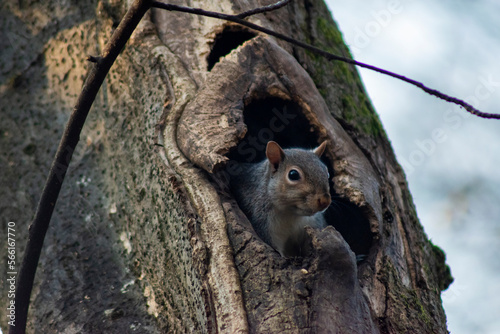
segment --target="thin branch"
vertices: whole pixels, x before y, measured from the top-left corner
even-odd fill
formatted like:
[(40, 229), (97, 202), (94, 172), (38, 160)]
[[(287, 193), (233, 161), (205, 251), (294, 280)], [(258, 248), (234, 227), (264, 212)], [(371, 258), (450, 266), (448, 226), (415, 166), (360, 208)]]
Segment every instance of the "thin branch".
[(84, 86), (67, 124), (55, 156), (32, 223), (29, 230), (29, 237), (20, 270), (17, 284), (15, 300), (16, 310), (16, 321), (15, 326), (10, 326), (9, 334), (25, 333), (31, 291), (43, 243), (58, 196), (74, 150), (79, 140), (80, 133), (92, 104), (110, 68), (121, 51), (139, 22), (150, 6), (150, 0), (135, 0), (112, 36), (104, 51), (102, 57), (92, 58), (95, 60), (99, 59), (92, 69)]
[(265, 12), (267, 12), (275, 10), (285, 6), (286, 5), (291, 1), (289, 0), (281, 0), (274, 4), (269, 5), (250, 10), (247, 11), (239, 14), (235, 16), (241, 19), (245, 18), (249, 16)]
[(194, 8), (164, 3), (152, 0), (152, 7), (168, 10), (188, 13), (230, 21), (264, 33), (305, 49), (317, 54), (329, 60), (337, 60), (384, 74), (406, 82), (419, 88), (429, 94), (437, 97), (441, 99), (458, 105), (462, 107), (470, 113), (479, 117), (489, 119), (500, 119), (500, 114), (495, 114), (482, 112), (464, 101), (454, 97), (445, 94), (435, 89), (430, 88), (419, 82), (396, 73), (344, 57), (333, 54), (311, 45), (266, 28), (260, 26), (240, 18), (239, 15), (230, 15), (216, 12), (208, 11), (198, 8)]

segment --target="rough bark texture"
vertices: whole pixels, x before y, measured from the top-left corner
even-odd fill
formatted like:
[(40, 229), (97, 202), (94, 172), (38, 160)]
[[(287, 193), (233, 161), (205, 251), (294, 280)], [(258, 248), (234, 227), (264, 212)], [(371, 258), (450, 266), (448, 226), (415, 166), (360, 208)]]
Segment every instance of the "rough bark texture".
[[(218, 332), (446, 333), (446, 321), (439, 293), (448, 286), (451, 278), (441, 250), (430, 243), (419, 223), (403, 173), (354, 68), (342, 63), (333, 63), (273, 39), (218, 20), (159, 10), (150, 11), (113, 67), (84, 128), (48, 232), (36, 278), (29, 318), (29, 332), (95, 333)], [(20, 263), (27, 233), (56, 145), (87, 72), (86, 55), (98, 55), (128, 6), (121, 1), (29, 2), (6, 1), (2, 5), (0, 51), (1, 165), (2, 241), (9, 220), (16, 222), (18, 259)], [(274, 139), (284, 146), (314, 146), (323, 140), (329, 140), (326, 156), (336, 197), (356, 206), (363, 217), (345, 226), (330, 211), (330, 226), (322, 231), (309, 230), (311, 251), (305, 258), (285, 259), (259, 239), (227, 189), (230, 160), (258, 161), (264, 139)], [(324, 4), (319, 0), (294, 1), (277, 11), (251, 17), (251, 21), (343, 55), (349, 54)], [(235, 14), (270, 2), (266, 1), (190, 1), (191, 6)], [(6, 330), (6, 284), (0, 287), (0, 326)], [(0, 279), (5, 281), (6, 247), (1, 246)], [(354, 253), (368, 256), (357, 265)]]

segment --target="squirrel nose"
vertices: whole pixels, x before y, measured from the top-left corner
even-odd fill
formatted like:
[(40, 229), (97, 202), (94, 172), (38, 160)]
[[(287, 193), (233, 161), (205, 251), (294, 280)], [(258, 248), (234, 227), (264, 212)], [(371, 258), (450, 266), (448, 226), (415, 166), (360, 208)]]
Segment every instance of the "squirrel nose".
[(331, 199), (329, 195), (321, 195), (317, 198), (317, 202), (318, 210), (321, 211), (325, 210), (330, 204), (331, 203)]

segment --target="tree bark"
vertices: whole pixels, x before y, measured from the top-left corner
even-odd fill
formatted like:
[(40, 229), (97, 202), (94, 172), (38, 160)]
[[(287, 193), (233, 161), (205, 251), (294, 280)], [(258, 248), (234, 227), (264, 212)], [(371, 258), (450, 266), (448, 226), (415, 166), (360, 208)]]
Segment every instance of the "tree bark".
[[(30, 306), (29, 331), (37, 333), (53, 332), (96, 333), (217, 332), (448, 333), (439, 293), (452, 282), (443, 252), (429, 241), (419, 222), (405, 178), (377, 116), (370, 103), (355, 68), (347, 64), (329, 61), (270, 37), (219, 20), (156, 9), (148, 12), (109, 74), (92, 109), (72, 161), (44, 245)], [(58, 1), (26, 4), (9, 1), (2, 5), (0, 26), (5, 35), (0, 67), (2, 174), (2, 240), (6, 239), (7, 221), (16, 222), (17, 258), (20, 262), (29, 224), (57, 143), (88, 68), (86, 55), (98, 55), (128, 6), (121, 1), (77, 2), (71, 7)], [(320, 232), (309, 228), (310, 252), (302, 258), (285, 259), (258, 238), (227, 187), (231, 161), (256, 161), (262, 156), (263, 142), (272, 139), (284, 146), (312, 147), (328, 139), (326, 156), (337, 206), (328, 210), (330, 226)], [(249, 17), (250, 21), (348, 57), (349, 53), (324, 3), (319, 0), (293, 1), (280, 10)], [(235, 14), (270, 3), (265, 1), (226, 1), (193, 1), (189, 6)], [(6, 332), (7, 285), (0, 289), (0, 326)], [(6, 280), (6, 247), (2, 247), (0, 278)], [(356, 215), (338, 216), (342, 206)]]

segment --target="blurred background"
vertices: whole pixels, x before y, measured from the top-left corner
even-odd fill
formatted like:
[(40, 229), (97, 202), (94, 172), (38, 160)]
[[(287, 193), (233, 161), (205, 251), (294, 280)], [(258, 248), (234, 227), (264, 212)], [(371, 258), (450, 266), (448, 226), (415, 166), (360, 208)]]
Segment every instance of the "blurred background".
[[(451, 104), (443, 102), (410, 85), (377, 73), (360, 69), (362, 79), (396, 152), (398, 160), (405, 170), (420, 220), (429, 238), (444, 250), (455, 280), (442, 297), (448, 320), (448, 329), (454, 334), (487, 333), (500, 333), (500, 121), (480, 119)], [(463, 99), (482, 111), (500, 113), (500, 0), (444, 0), (440, 1), (415, 0), (326, 0), (329, 7), (355, 59), (407, 76), (450, 95)]]

